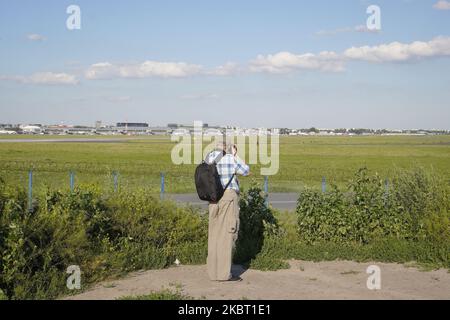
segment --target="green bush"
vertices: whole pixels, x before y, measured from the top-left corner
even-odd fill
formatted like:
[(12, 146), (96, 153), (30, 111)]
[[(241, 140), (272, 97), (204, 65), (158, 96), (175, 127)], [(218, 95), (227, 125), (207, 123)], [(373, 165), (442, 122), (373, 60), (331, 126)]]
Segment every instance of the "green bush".
[[(183, 264), (200, 264), (206, 261), (208, 224), (207, 215), (201, 215), (194, 209), (187, 207), (179, 207), (170, 202), (162, 202), (149, 195), (146, 190), (123, 191), (104, 195), (94, 186), (84, 186), (77, 188), (72, 192), (46, 190), (35, 197), (32, 211), (28, 210), (27, 196), (24, 190), (8, 188), (1, 182), (0, 187), (0, 249), (2, 254), (0, 261), (0, 289), (8, 299), (45, 299), (71, 293), (66, 287), (66, 268), (71, 265), (78, 265), (82, 273), (82, 284), (84, 288), (90, 284), (105, 278), (140, 269), (157, 269), (169, 266), (177, 259)], [(250, 262), (259, 252), (266, 237), (276, 233), (277, 227), (276, 221), (270, 209), (266, 208), (263, 196), (259, 188), (252, 188), (241, 197), (241, 222), (236, 254), (237, 262)]]
[(426, 171), (420, 168), (409, 170), (398, 170), (393, 180), (393, 196), (403, 210), (411, 217), (410, 222), (410, 227), (411, 233), (415, 238), (440, 243), (450, 243), (450, 194), (448, 182), (441, 178), (432, 171)]
[(326, 193), (310, 190), (306, 190), (300, 194), (297, 207), (298, 221), (298, 232), (301, 240), (311, 243), (322, 241), (330, 241), (339, 243), (348, 242), (355, 242), (366, 244), (378, 239), (393, 238), (411, 240), (422, 240), (426, 239), (444, 242), (449, 240), (449, 198), (448, 187), (434, 176), (419, 169), (408, 171), (402, 170), (397, 172), (389, 186), (377, 175), (369, 175), (368, 169), (360, 169), (357, 173), (344, 192), (333, 186), (331, 191)]
[(264, 243), (261, 250), (255, 258), (251, 261), (250, 266), (251, 268), (264, 271), (272, 271), (280, 269), (287, 269), (289, 266), (285, 260), (290, 258), (290, 252), (289, 248), (293, 244), (288, 241), (286, 237), (280, 233), (276, 235), (270, 235), (265, 238)]
[(266, 206), (265, 201), (265, 197), (262, 192), (257, 186), (253, 185), (248, 191), (243, 194), (240, 200), (240, 223), (239, 232), (234, 255), (234, 263), (246, 264), (248, 263), (257, 256), (264, 244), (264, 239), (278, 231), (278, 225), (271, 209)]
[(376, 261), (390, 263), (408, 263), (412, 262), (421, 266), (425, 266), (433, 268), (450, 268), (450, 243), (439, 243), (424, 241), (412, 241), (394, 238), (388, 238), (375, 240), (368, 244), (364, 244), (357, 242), (338, 243), (329, 241), (318, 241), (313, 244), (309, 244), (300, 240), (294, 241), (289, 240), (287, 237), (276, 239), (270, 239), (266, 240), (260, 254), (252, 262), (251, 267), (260, 270), (275, 270), (288, 267), (286, 260), (291, 259), (320, 262), (321, 261), (348, 260), (359, 262), (371, 262)]
[(202, 263), (206, 260), (207, 219), (191, 209), (178, 207), (169, 202), (162, 202), (147, 195), (144, 189), (132, 193), (122, 192), (103, 195), (94, 187), (76, 188), (74, 192), (48, 191), (36, 196), (32, 212), (28, 211), (26, 192), (19, 189), (11, 189), (0, 183), (0, 289), (8, 299), (36, 299), (53, 298), (69, 292), (66, 288), (66, 268), (71, 265), (78, 265), (82, 271), (82, 287), (101, 279), (125, 272), (140, 269), (164, 268), (172, 264), (177, 257), (183, 264)]
[(112, 239), (114, 243), (121, 244), (114, 250), (116, 267), (123, 270), (148, 269), (166, 267), (178, 259), (185, 264), (197, 264), (202, 263), (206, 260), (207, 230), (207, 217), (198, 214), (193, 208), (179, 207), (170, 202), (162, 202), (148, 195), (144, 189), (131, 192), (122, 192), (109, 201), (110, 209), (113, 213), (112, 220), (116, 237)]

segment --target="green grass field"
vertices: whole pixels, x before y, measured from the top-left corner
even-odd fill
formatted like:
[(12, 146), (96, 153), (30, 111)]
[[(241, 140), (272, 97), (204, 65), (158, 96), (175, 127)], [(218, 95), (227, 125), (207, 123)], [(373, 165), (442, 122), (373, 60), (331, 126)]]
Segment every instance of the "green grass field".
[[(115, 137), (101, 137), (96, 139), (119, 138), (121, 142), (95, 143), (49, 143), (41, 142), (37, 143), (7, 142), (0, 143), (0, 175), (10, 184), (27, 186), (28, 170), (34, 167), (34, 184), (36, 188), (47, 186), (54, 188), (69, 188), (69, 171), (75, 171), (75, 184), (96, 183), (105, 188), (113, 188), (112, 171), (118, 171), (120, 188), (147, 187), (159, 193), (160, 185), (160, 172), (166, 172), (166, 192), (173, 193), (195, 192), (193, 177), (195, 165), (177, 166), (171, 163), (170, 153), (175, 144), (167, 137), (145, 137), (129, 140)], [(376, 171), (384, 178), (388, 178), (393, 168), (398, 167), (406, 168), (416, 166), (431, 168), (450, 181), (450, 136), (352, 136), (350, 137), (282, 137), (280, 141), (280, 169), (278, 174), (269, 178), (269, 188), (271, 192), (297, 192), (306, 186), (316, 188), (320, 188), (322, 176), (326, 177), (327, 183), (344, 184), (359, 167), (366, 166), (372, 171)], [(251, 166), (252, 176), (240, 179), (242, 186), (246, 189), (253, 180), (262, 184), (263, 178), (260, 174), (260, 166)], [(2, 136), (1, 139), (10, 138), (54, 139), (54, 136)], [(87, 138), (83, 137), (69, 136), (69, 138)]]

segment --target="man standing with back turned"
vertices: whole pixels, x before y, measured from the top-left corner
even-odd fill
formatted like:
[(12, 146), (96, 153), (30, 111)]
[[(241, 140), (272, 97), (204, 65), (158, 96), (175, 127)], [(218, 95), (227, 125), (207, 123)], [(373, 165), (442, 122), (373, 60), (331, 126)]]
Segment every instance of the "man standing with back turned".
[[(208, 252), (207, 267), (209, 278), (214, 281), (240, 281), (242, 278), (231, 275), (231, 269), (233, 252), (238, 235), (239, 227), (239, 183), (236, 175), (248, 176), (249, 172), (249, 166), (241, 159), (237, 155), (237, 147), (231, 144), (227, 146), (224, 143), (223, 150), (214, 151), (209, 154), (206, 160), (207, 163), (217, 162), (217, 170), (220, 176), (221, 182), (223, 187), (229, 184), (222, 197), (218, 203), (209, 203), (209, 210)], [(220, 153), (224, 154), (220, 159)]]

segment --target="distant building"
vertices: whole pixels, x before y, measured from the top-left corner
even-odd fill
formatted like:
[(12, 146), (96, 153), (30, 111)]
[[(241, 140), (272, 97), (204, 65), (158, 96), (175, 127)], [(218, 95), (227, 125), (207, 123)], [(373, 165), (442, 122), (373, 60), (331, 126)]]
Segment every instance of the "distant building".
[(95, 130), (91, 127), (79, 126), (74, 126), (72, 127), (66, 129), (68, 130), (64, 131), (68, 134), (77, 135), (90, 135), (95, 134)]
[(149, 126), (149, 124), (147, 123), (130, 123), (127, 122), (123, 123), (118, 123), (117, 122), (116, 127), (121, 128), (148, 128)]
[[(188, 125), (183, 124), (169, 123), (167, 126), (168, 128), (172, 130), (179, 129), (183, 129), (194, 130), (194, 125), (192, 124), (186, 124)], [(203, 123), (202, 126), (203, 128), (207, 128), (209, 127), (208, 123)]]
[(147, 123), (131, 123), (125, 122), (127, 123), (117, 123), (115, 128), (112, 128), (115, 130), (121, 133), (126, 134), (142, 134), (149, 133), (149, 124)]

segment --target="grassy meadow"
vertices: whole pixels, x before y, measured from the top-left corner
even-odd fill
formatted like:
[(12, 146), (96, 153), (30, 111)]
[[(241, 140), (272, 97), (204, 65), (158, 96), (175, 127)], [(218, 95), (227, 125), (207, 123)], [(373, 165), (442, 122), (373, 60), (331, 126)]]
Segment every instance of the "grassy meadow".
[[(69, 143), (43, 142), (36, 143), (6, 142), (0, 143), (0, 174), (7, 184), (27, 186), (29, 168), (34, 169), (34, 186), (38, 189), (44, 186), (55, 188), (69, 188), (69, 171), (75, 171), (75, 185), (95, 183), (102, 188), (113, 188), (113, 171), (119, 172), (119, 188), (145, 187), (157, 193), (160, 187), (160, 172), (165, 172), (166, 178), (165, 191), (171, 193), (195, 192), (193, 177), (195, 165), (173, 165), (171, 159), (171, 151), (175, 144), (169, 137), (146, 137), (130, 139), (115, 137), (92, 137), (88, 139), (100, 139), (99, 143), (93, 142), (85, 143), (73, 142)], [(271, 192), (298, 192), (305, 187), (320, 188), (322, 176), (326, 176), (327, 182), (342, 186), (349, 180), (358, 168), (366, 166), (372, 171), (378, 172), (382, 178), (388, 178), (395, 168), (423, 167), (434, 171), (448, 181), (450, 177), (450, 136), (374, 136), (318, 137), (281, 137), (280, 142), (280, 169), (278, 174), (269, 178), (269, 188)], [(242, 186), (247, 189), (252, 181), (262, 184), (259, 165), (255, 165), (250, 167), (252, 172), (250, 177), (240, 179)], [(44, 139), (53, 139), (53, 136), (23, 136), (20, 138)], [(116, 142), (100, 142), (106, 138), (121, 139)], [(67, 136), (66, 139), (87, 137)]]

